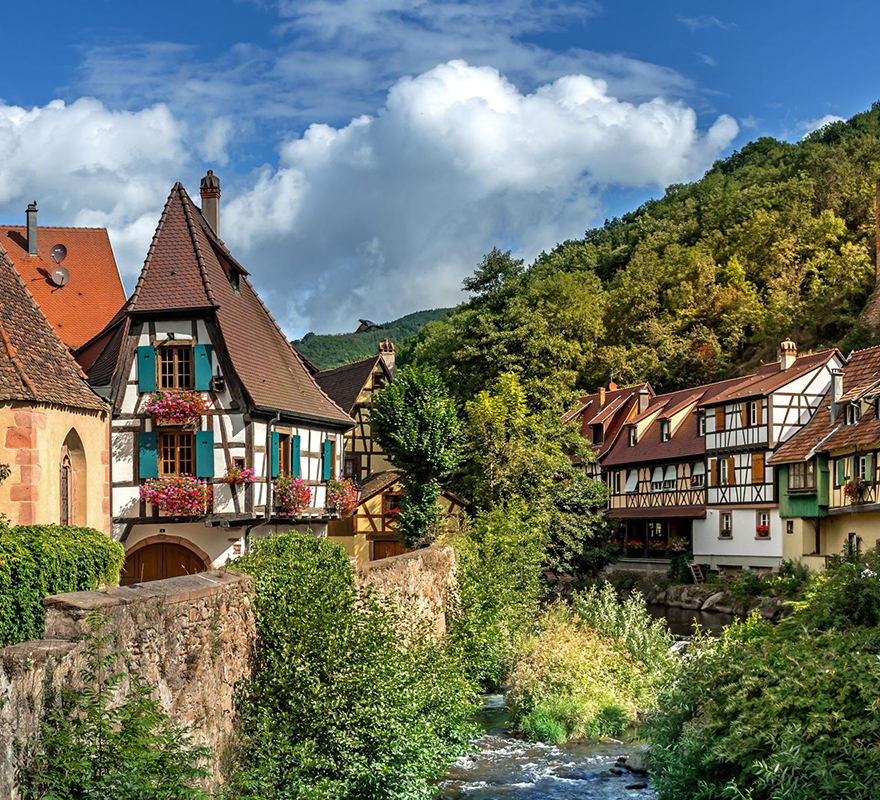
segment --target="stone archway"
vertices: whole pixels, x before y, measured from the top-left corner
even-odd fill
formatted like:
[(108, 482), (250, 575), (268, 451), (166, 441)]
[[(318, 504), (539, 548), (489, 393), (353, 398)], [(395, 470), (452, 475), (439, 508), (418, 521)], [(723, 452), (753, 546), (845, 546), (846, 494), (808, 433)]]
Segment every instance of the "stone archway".
[(87, 524), (88, 493), (87, 470), (85, 451), (82, 441), (76, 429), (72, 428), (66, 436), (61, 449), (60, 470), (59, 476), (60, 486), (60, 499), (59, 519), (62, 525), (83, 526)]
[(202, 572), (211, 569), (211, 561), (207, 554), (195, 545), (183, 538), (158, 535), (139, 541), (127, 551), (125, 563), (120, 578), (120, 585), (140, 583)]

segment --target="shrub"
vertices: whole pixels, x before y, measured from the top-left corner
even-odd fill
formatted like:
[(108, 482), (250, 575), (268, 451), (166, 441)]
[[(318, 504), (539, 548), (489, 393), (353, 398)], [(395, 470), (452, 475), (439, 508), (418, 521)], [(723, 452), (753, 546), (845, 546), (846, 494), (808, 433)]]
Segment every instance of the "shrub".
[(786, 597), (794, 597), (804, 588), (813, 574), (808, 566), (799, 561), (789, 560), (783, 560), (777, 573), (766, 577), (763, 581), (763, 592), (767, 594), (774, 591)]
[(58, 702), (50, 704), (41, 728), (41, 736), (19, 777), (24, 800), (50, 799), (67, 800), (117, 798), (121, 800), (207, 800), (208, 795), (197, 787), (198, 781), (208, 775), (200, 765), (211, 755), (209, 749), (193, 744), (189, 732), (171, 723), (151, 696), (151, 688), (132, 678), (129, 690), (119, 697), (125, 673), (113, 670), (123, 654), (109, 652), (107, 646), (113, 634), (103, 634), (104, 619), (95, 613), (88, 618), (90, 632), (84, 653), (85, 663), (79, 674), (84, 688), (75, 691), (63, 690)]
[(342, 547), (295, 533), (257, 541), (252, 554), (235, 560), (231, 566), (254, 577), (256, 621), (260, 638), (251, 681), (242, 688), (240, 700), (240, 747), (229, 783), (229, 796), (246, 800), (373, 800), (432, 797), (430, 781), (440, 775), (450, 760), (467, 749), (472, 734), (470, 688), (460, 675), (456, 664), (421, 626), (410, 625), (405, 638), (399, 631), (405, 623), (390, 604), (354, 587), (353, 569)]
[(91, 528), (41, 526), (0, 527), (0, 646), (42, 638), (44, 617), (43, 598), (50, 594), (98, 589), (102, 584), (117, 584), (124, 559), (123, 546)]
[(522, 510), (511, 507), (483, 513), (469, 523), (454, 541), (458, 559), (457, 581), (459, 590), (450, 607), (449, 622), (449, 643), (467, 677), (484, 691), (496, 690), (503, 685), (514, 662), (517, 642), (534, 629), (542, 590), (542, 566), (545, 553), (545, 533)]
[(880, 672), (876, 667), (880, 651), (880, 630), (826, 631), (815, 635), (795, 624), (774, 627), (755, 616), (728, 627), (719, 640), (699, 639), (678, 680), (661, 700), (660, 709), (649, 721), (655, 787), (661, 800), (708, 800), (712, 798), (737, 798), (741, 800), (867, 800), (880, 794), (880, 720), (876, 713), (876, 699), (880, 693)]

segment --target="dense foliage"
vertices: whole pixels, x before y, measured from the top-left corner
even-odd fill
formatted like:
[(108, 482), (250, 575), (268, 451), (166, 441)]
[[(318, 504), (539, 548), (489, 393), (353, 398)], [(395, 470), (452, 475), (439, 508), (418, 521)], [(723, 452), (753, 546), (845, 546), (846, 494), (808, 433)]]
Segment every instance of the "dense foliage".
[(44, 617), (43, 600), (47, 595), (73, 591), (94, 590), (105, 584), (116, 585), (124, 559), (123, 546), (97, 531), (87, 528), (53, 526), (0, 527), (0, 646), (42, 638)]
[(430, 323), (407, 344), (405, 357), (436, 365), (451, 388), (467, 400), (507, 371), (519, 374), (532, 407), (563, 404), (570, 390), (597, 387), (613, 374), (619, 384), (650, 380), (657, 391), (669, 390), (743, 372), (762, 359), (773, 360), (779, 340), (790, 334), (802, 350), (837, 345), (845, 351), (877, 342), (859, 320), (874, 285), (874, 184), (880, 173), (880, 104), (869, 111), (830, 125), (793, 144), (762, 138), (714, 165), (699, 182), (669, 187), (664, 196), (539, 256), (529, 268), (498, 250), (489, 253), (465, 287), (472, 298), (441, 320)]
[(462, 425), (456, 405), (436, 370), (416, 365), (399, 370), (393, 381), (373, 395), (370, 416), (371, 432), (394, 466), (403, 471), (404, 492), (396, 522), (402, 541), (409, 546), (418, 546), (431, 540), (437, 531), (441, 514), (437, 502), (441, 489), (441, 481), (449, 477), (462, 459)]
[(449, 309), (441, 308), (430, 310), (415, 312), (389, 322), (383, 323), (381, 329), (359, 333), (337, 334), (322, 334), (308, 333), (301, 339), (293, 342), (294, 346), (321, 369), (326, 369), (373, 356), (377, 353), (379, 342), (387, 338), (399, 346), (416, 333), (428, 322), (440, 319), (448, 313)]
[(254, 578), (256, 619), (260, 640), (251, 681), (244, 687), (240, 704), (240, 749), (228, 796), (244, 800), (395, 800), (433, 796), (430, 783), (456, 755), (465, 750), (472, 734), (470, 690), (451, 658), (421, 627), (409, 625), (406, 638), (399, 633), (407, 626), (392, 605), (354, 587), (353, 569), (342, 547), (296, 533), (259, 540), (252, 554), (233, 561), (233, 568), (249, 573)]
[(119, 663), (125, 655), (109, 651), (112, 632), (103, 633), (104, 619), (94, 614), (88, 618), (90, 632), (84, 652), (85, 663), (79, 675), (84, 688), (76, 690), (65, 689), (49, 706), (41, 728), (41, 736), (20, 774), (22, 797), (27, 800), (207, 800), (208, 795), (198, 788), (198, 782), (208, 774), (201, 765), (211, 756), (209, 749), (194, 744), (188, 731), (172, 724), (151, 695), (152, 689), (131, 677), (128, 690), (122, 691), (126, 674)]

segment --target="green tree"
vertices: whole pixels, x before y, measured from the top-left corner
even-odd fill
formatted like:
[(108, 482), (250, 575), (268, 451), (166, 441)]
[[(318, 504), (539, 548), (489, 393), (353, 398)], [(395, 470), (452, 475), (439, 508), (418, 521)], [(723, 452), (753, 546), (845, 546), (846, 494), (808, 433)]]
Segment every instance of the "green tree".
[(400, 370), (392, 382), (374, 395), (370, 415), (370, 423), (372, 432), (394, 466), (402, 470), (405, 491), (398, 518), (399, 531), (404, 542), (412, 547), (431, 540), (436, 531), (440, 513), (437, 503), (441, 489), (441, 482), (455, 470), (462, 458), (462, 425), (455, 403), (435, 368), (414, 365)]

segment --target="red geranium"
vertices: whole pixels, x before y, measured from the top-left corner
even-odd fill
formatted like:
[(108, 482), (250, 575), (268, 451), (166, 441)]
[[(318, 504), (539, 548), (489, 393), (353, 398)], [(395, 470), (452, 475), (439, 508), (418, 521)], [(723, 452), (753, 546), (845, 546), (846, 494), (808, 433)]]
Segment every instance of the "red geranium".
[(210, 409), (208, 402), (200, 392), (189, 390), (164, 390), (150, 394), (146, 399), (142, 407), (143, 412), (153, 417), (158, 424), (169, 425), (179, 425), (185, 427), (196, 427), (202, 415), (209, 413)]

